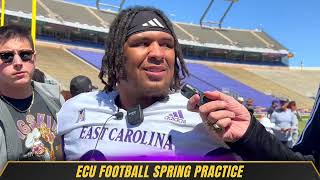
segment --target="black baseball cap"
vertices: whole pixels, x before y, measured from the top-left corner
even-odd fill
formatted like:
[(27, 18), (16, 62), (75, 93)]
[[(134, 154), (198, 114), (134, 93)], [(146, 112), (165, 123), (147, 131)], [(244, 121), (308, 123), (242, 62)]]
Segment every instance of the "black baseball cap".
[(91, 81), (88, 77), (81, 75), (80, 75), (73, 78), (70, 83), (70, 92), (72, 96), (73, 97), (81, 93), (88, 92), (92, 91), (94, 89), (98, 89), (94, 86), (93, 86)]

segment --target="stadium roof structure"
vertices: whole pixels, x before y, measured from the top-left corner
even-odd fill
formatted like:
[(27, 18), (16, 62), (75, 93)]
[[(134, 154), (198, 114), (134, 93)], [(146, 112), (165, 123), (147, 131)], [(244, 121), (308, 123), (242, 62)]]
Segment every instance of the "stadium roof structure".
[[(287, 56), (289, 53), (288, 49), (286, 48), (270, 36), (265, 31), (255, 30), (232, 29), (224, 28), (200, 27), (200, 25), (196, 25), (179, 22), (174, 22), (174, 29), (177, 34), (180, 43), (186, 45), (231, 50), (238, 51), (253, 52), (269, 54), (275, 54), (283, 56)], [(109, 26), (117, 14), (117, 12), (96, 10), (96, 8), (62, 1), (60, 0), (37, 0), (37, 20), (55, 24), (100, 32), (109, 33)], [(5, 13), (8, 15), (31, 19), (31, 5), (32, 0), (6, 0), (6, 9)]]

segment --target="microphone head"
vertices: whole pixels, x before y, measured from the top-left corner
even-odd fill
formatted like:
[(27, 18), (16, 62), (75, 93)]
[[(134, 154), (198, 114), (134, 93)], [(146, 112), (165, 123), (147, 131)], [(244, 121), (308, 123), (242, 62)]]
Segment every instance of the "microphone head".
[(115, 114), (113, 115), (115, 116), (117, 120), (121, 120), (123, 118), (124, 114), (123, 112), (118, 112)]

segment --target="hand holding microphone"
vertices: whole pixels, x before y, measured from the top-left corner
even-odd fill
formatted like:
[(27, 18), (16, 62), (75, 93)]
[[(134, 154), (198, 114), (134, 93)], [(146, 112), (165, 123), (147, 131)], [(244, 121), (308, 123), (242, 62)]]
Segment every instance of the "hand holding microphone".
[[(234, 142), (241, 138), (245, 133), (249, 126), (250, 122), (251, 116), (247, 109), (233, 98), (220, 92), (216, 91), (211, 92), (206, 92), (200, 95), (197, 93), (195, 94), (189, 99), (187, 107), (189, 111), (199, 112), (202, 119), (207, 126), (205, 126), (209, 129), (209, 133), (213, 131), (223, 138), (224, 141), (229, 142)], [(204, 101), (203, 100), (203, 96), (208, 99), (206, 103), (200, 103)], [(216, 125), (222, 129), (220, 130), (213, 126)]]

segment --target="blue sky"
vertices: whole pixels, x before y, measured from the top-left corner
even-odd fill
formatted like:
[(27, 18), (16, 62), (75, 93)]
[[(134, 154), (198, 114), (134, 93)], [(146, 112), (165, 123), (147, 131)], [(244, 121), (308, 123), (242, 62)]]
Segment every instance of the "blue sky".
[[(320, 67), (320, 59), (317, 53), (320, 49), (320, 0), (301, 1), (279, 0), (239, 0), (232, 8), (224, 21), (223, 27), (227, 27), (243, 29), (261, 29), (265, 31), (296, 55), (289, 60), (291, 66), (300, 66), (302, 60), (305, 67)], [(211, 0), (127, 0), (124, 7), (135, 5), (144, 5), (153, 6), (162, 10), (171, 18), (171, 20), (190, 23), (199, 24), (199, 20), (210, 1)], [(228, 1), (222, 0), (215, 0), (205, 20), (218, 21), (229, 3)], [(95, 6), (95, 0), (66, 0), (88, 5)], [(120, 4), (120, 0), (101, 0), (101, 2), (107, 3)]]

